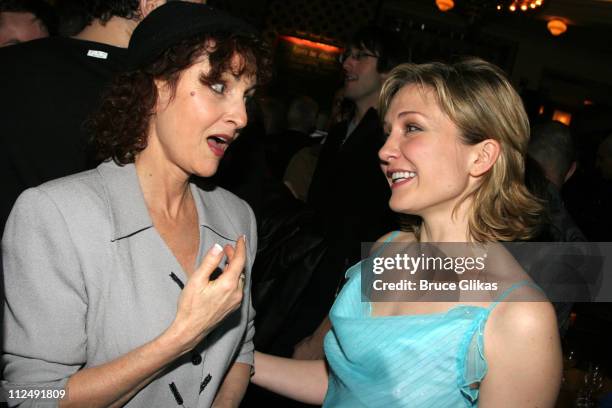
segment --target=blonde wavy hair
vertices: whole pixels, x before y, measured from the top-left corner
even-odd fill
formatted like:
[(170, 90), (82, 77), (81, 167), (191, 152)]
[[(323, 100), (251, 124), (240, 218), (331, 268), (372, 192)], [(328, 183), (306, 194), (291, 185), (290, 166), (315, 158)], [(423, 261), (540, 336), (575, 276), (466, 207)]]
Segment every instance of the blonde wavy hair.
[[(463, 143), (473, 145), (488, 139), (495, 139), (501, 146), (500, 155), (494, 165), (483, 177), (482, 182), (471, 195), (473, 197), (468, 226), (470, 235), (478, 242), (527, 240), (532, 238), (539, 232), (543, 210), (542, 202), (529, 192), (524, 183), (525, 166), (524, 161), (530, 134), (528, 119), (522, 101), (502, 71), (494, 65), (478, 58), (468, 58), (453, 64), (436, 63), (418, 64), (402, 64), (391, 70), (382, 88), (379, 101), (379, 111), (383, 119), (392, 100), (399, 90), (408, 84), (417, 84), (423, 91), (432, 90), (442, 111), (460, 129)], [(410, 223), (407, 229), (412, 230), (418, 238), (420, 230), (420, 220)]]

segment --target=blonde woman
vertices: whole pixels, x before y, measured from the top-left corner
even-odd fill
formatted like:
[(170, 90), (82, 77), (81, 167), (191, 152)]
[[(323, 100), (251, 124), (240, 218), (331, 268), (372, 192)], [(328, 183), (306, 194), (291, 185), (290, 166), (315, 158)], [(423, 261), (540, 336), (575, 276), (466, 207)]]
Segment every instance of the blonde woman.
[(462, 243), (476, 250), (489, 251), (489, 260), (497, 260), (479, 276), (494, 287), (479, 298), (465, 297), (461, 291), (454, 300), (441, 302), (433, 293), (421, 292), (421, 298), (398, 298), (393, 301), (362, 301), (362, 280), (370, 264), (366, 261), (349, 268), (347, 281), (330, 312), (332, 328), (325, 338), (326, 361), (297, 361), (256, 353), (254, 383), (295, 399), (328, 407), (553, 407), (561, 379), (561, 354), (554, 310), (525, 274), (496, 242), (528, 239), (536, 233), (541, 206), (523, 185), (524, 158), (529, 136), (529, 123), (520, 99), (499, 68), (479, 59), (470, 59), (451, 65), (436, 63), (419, 65), (403, 64), (393, 70), (384, 84), (380, 99), (380, 111), (388, 137), (379, 154), (392, 194), (389, 204), (394, 211), (419, 216), (407, 232), (395, 232), (383, 237), (377, 253), (392, 254), (391, 247), (413, 243)]

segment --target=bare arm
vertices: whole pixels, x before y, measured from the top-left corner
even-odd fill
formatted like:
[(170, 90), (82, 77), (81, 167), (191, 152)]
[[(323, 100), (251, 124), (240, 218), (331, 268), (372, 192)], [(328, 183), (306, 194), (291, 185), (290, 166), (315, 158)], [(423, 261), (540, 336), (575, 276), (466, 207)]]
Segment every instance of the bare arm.
[(235, 363), (228, 372), (219, 390), (212, 406), (212, 408), (238, 408), (249, 383), (251, 370), (251, 365), (240, 363)]
[(479, 401), (479, 406), (483, 408), (526, 407), (537, 407), (541, 408), (554, 407), (559, 390), (562, 372), (562, 363), (560, 343), (554, 310), (549, 302), (508, 302), (499, 306), (494, 310), (495, 315), (485, 329), (485, 354), (488, 364), (488, 372), (481, 386)]
[(255, 351), (255, 373), (252, 378), (252, 382), (271, 391), (298, 401), (310, 404), (322, 405), (328, 386), (328, 374), (326, 365), (324, 360), (294, 360), (265, 354)]
[(303, 360), (319, 360), (324, 358), (324, 351), (323, 347), (324, 337), (331, 328), (331, 323), (328, 316), (327, 315), (312, 335), (307, 337), (302, 340), (295, 346), (293, 356), (294, 359)]
[[(325, 318), (313, 333), (309, 336), (301, 340), (294, 348), (294, 352), (292, 358), (303, 360), (315, 360), (324, 358), (323, 344), (325, 336), (332, 326), (328, 315)], [(384, 235), (377, 240), (377, 244), (373, 246), (372, 253), (376, 252), (381, 246), (380, 244), (388, 240), (395, 232), (395, 230)], [(414, 241), (414, 234), (402, 232), (395, 239), (396, 241), (405, 242), (410, 242)]]
[(81, 370), (71, 376), (67, 383), (68, 399), (60, 400), (60, 407), (82, 406), (85, 404), (92, 407), (99, 406), (122, 406), (141, 389), (147, 384), (168, 364), (184, 353), (180, 348), (178, 339), (172, 340), (172, 334), (164, 334), (150, 342), (108, 363), (102, 365)]
[(225, 250), (229, 261), (223, 274), (213, 282), (208, 279), (223, 257), (223, 253), (220, 247), (210, 249), (198, 270), (191, 276), (181, 295), (175, 320), (167, 330), (154, 340), (129, 352), (121, 357), (99, 366), (80, 370), (70, 377), (67, 383), (68, 398), (61, 401), (60, 407), (93, 407), (119, 406), (123, 405), (170, 363), (193, 348), (220, 322), (231, 312), (238, 308), (242, 300), (243, 283), (239, 277), (245, 265), (245, 239), (241, 238), (237, 241), (235, 254), (232, 247), (226, 246)]

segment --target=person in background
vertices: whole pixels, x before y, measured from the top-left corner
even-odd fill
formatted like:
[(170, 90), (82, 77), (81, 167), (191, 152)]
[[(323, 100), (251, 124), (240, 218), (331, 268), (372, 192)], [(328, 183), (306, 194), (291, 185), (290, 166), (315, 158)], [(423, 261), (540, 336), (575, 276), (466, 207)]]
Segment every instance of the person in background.
[(112, 78), (125, 68), (126, 50), (131, 34), (140, 21), (166, 0), (97, 0), (82, 2), (80, 12), (87, 16), (85, 27), (73, 37), (50, 37), (0, 49), (0, 60), (7, 62), (0, 64), (0, 87), (4, 96), (0, 100), (0, 180), (4, 188), (0, 205), (0, 234), (17, 196), (27, 188), (36, 186), (46, 181), (95, 167), (97, 163), (89, 146), (89, 137), (84, 130), (83, 123), (99, 102), (100, 94)]
[[(528, 154), (525, 159), (526, 165), (525, 178), (526, 184), (530, 191), (544, 203), (546, 212), (542, 220), (544, 227), (540, 236), (535, 237), (535, 241), (566, 242), (587, 242), (585, 236), (565, 207), (561, 194), (562, 187), (573, 175), (577, 166), (573, 141), (569, 127), (557, 121), (547, 121), (533, 126), (528, 147)], [(582, 279), (585, 260), (578, 261), (577, 254), (583, 252), (586, 260), (586, 247), (581, 245), (563, 247), (572, 249), (572, 256), (558, 263), (552, 260), (548, 260), (545, 267), (538, 265), (529, 271), (533, 280), (557, 301), (553, 303), (556, 312), (561, 338), (563, 338), (569, 326), (569, 318), (573, 304), (576, 299), (585, 301), (589, 299), (587, 287)], [(551, 283), (561, 288), (561, 283), (572, 289), (563, 293), (550, 289)], [(538, 259), (537, 255), (532, 255), (531, 259)]]
[(572, 214), (588, 239), (593, 242), (607, 242), (612, 241), (611, 235), (612, 223), (612, 213), (610, 209), (612, 205), (612, 134), (602, 134), (597, 138), (593, 138), (593, 147), (588, 149), (579, 172), (570, 182), (565, 197), (568, 209)]
[[(372, 255), (347, 270), (348, 281), (341, 290), (330, 312), (331, 329), (325, 337), (325, 360), (304, 361), (287, 359), (256, 352), (253, 382), (270, 390), (301, 401), (336, 408), (465, 407), (554, 407), (560, 386), (562, 367), (560, 342), (553, 307), (499, 242), (529, 239), (538, 233), (542, 206), (524, 185), (524, 159), (529, 137), (529, 123), (521, 99), (498, 67), (479, 59), (468, 59), (452, 64), (402, 64), (391, 71), (381, 90), (380, 111), (387, 137), (379, 153), (382, 168), (392, 192), (389, 204), (394, 211), (419, 216), (408, 231), (392, 232), (382, 237)], [(388, 297), (373, 297), (362, 282), (375, 271), (376, 259), (391, 260), (408, 247), (420, 252), (435, 246), (443, 251), (452, 251), (457, 242), (472, 254), (488, 254), (485, 267), (476, 275), (483, 281), (500, 285), (483, 291), (475, 298), (463, 290), (449, 298), (446, 291), (430, 289), (412, 294), (400, 290), (387, 292)], [(439, 282), (424, 269), (416, 272), (431, 282)], [(456, 271), (450, 271), (449, 278), (454, 279)]]
[(316, 121), (319, 108), (318, 103), (308, 96), (300, 96), (292, 99), (288, 107), (286, 121), (287, 125), (286, 129), (277, 134), (266, 136), (267, 158), (272, 176), (279, 180), (282, 179), (288, 164), (292, 157), (302, 148), (312, 145), (315, 141), (309, 136), (315, 129)]
[(577, 167), (573, 142), (569, 127), (559, 122), (551, 121), (535, 125), (532, 130), (528, 150), (526, 181), (529, 188), (535, 195), (548, 202), (550, 221), (550, 238), (556, 241), (568, 242), (575, 241), (585, 242), (586, 238), (565, 208), (561, 194), (562, 187), (573, 175)]
[(261, 111), (263, 124), (265, 128), (264, 131), (266, 137), (273, 136), (283, 131), (287, 126), (286, 122), (287, 108), (286, 104), (282, 100), (277, 97), (271, 96), (259, 97), (257, 102)]
[(304, 202), (307, 201), (308, 193), (314, 172), (316, 168), (318, 159), (322, 146), (319, 139), (324, 141), (327, 137), (332, 126), (352, 116), (352, 103), (344, 98), (344, 88), (342, 87), (335, 92), (332, 102), (331, 112), (327, 116), (325, 112), (320, 112), (317, 121), (318, 127), (310, 137), (315, 140), (315, 144), (303, 148), (298, 151), (290, 158), (283, 176), (283, 181), (295, 197)]
[(612, 134), (605, 137), (598, 146), (596, 158), (596, 167), (599, 173), (600, 177), (608, 182), (612, 180)]
[(5, 296), (2, 354), (2, 386), (10, 397), (9, 405), (39, 406), (40, 401), (14, 390), (44, 388), (65, 392), (64, 398), (53, 402), (61, 407), (238, 407), (247, 386), (253, 362), (253, 312), (250, 293), (250, 274), (257, 246), (256, 221), (247, 203), (222, 188), (200, 189), (190, 181), (191, 176), (212, 177), (227, 148), (247, 122), (246, 102), (268, 71), (267, 52), (255, 31), (244, 22), (200, 3), (172, 2), (156, 8), (137, 26), (129, 42), (127, 70), (113, 81), (88, 124), (98, 155), (106, 160), (95, 169), (48, 182), (21, 193), (8, 220), (2, 244)]
[(293, 196), (303, 202), (307, 202), (307, 195), (308, 191), (320, 152), (321, 148), (321, 144), (316, 144), (302, 148), (292, 156), (288, 164), (283, 178), (283, 182), (291, 192)]
[(528, 150), (528, 154), (538, 162), (546, 177), (555, 187), (557, 191), (560, 191), (564, 183), (570, 179), (576, 170), (576, 166), (574, 145), (569, 127), (557, 121), (548, 121), (534, 126), (532, 130)]
[[(387, 205), (389, 193), (385, 181), (378, 168), (377, 152), (383, 143), (382, 132), (376, 106), (382, 83), (391, 69), (404, 60), (405, 48), (396, 33), (377, 27), (366, 27), (357, 31), (347, 46), (341, 60), (344, 75), (344, 98), (353, 102), (355, 108), (351, 117), (339, 123), (331, 129), (321, 150), (309, 189), (307, 202), (315, 211), (323, 229), (335, 238), (336, 242), (342, 242), (339, 249), (342, 256), (342, 269), (348, 263), (354, 262), (360, 258), (360, 243), (372, 241), (398, 223)], [(369, 194), (363, 195), (360, 191), (362, 186), (368, 186)]]
[(52, 6), (42, 0), (0, 0), (0, 48), (54, 35), (57, 30), (57, 17)]
[[(305, 314), (300, 320), (316, 322), (307, 334), (311, 334), (327, 314), (343, 278), (342, 273), (350, 265), (361, 259), (361, 244), (374, 241), (385, 232), (396, 228), (399, 224), (398, 218), (388, 206), (389, 190), (385, 179), (379, 168), (378, 150), (382, 147), (384, 140), (377, 104), (381, 87), (390, 70), (399, 63), (407, 61), (407, 49), (396, 33), (382, 28), (370, 26), (357, 30), (340, 59), (344, 73), (344, 100), (349, 101), (348, 108), (350, 115), (345, 116), (345, 109), (339, 109), (337, 117), (342, 120), (332, 127), (321, 149), (308, 191), (307, 204), (313, 208), (315, 215), (314, 222), (328, 239), (329, 249), (310, 286), (303, 309)], [(311, 355), (322, 351), (322, 336), (307, 336), (297, 347), (315, 350), (304, 352)], [(325, 329), (316, 331), (325, 334)]]

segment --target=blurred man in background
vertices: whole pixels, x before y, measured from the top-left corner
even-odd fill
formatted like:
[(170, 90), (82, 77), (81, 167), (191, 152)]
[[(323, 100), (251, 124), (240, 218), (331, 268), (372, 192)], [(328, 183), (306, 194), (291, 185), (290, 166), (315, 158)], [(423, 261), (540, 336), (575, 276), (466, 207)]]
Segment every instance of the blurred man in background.
[(162, 0), (92, 0), (81, 2), (79, 7), (86, 23), (85, 27), (73, 37), (50, 37), (0, 49), (0, 88), (4, 94), (0, 101), (0, 179), (4, 188), (0, 205), (0, 233), (18, 195), (24, 190), (47, 181), (91, 168), (97, 164), (90, 153), (88, 137), (83, 125), (87, 117), (96, 107), (101, 94), (111, 79), (125, 68), (127, 47), (133, 30), (146, 15), (166, 1)]
[(47, 37), (55, 32), (57, 23), (53, 8), (43, 0), (0, 0), (0, 47), (4, 47), (41, 38)]

